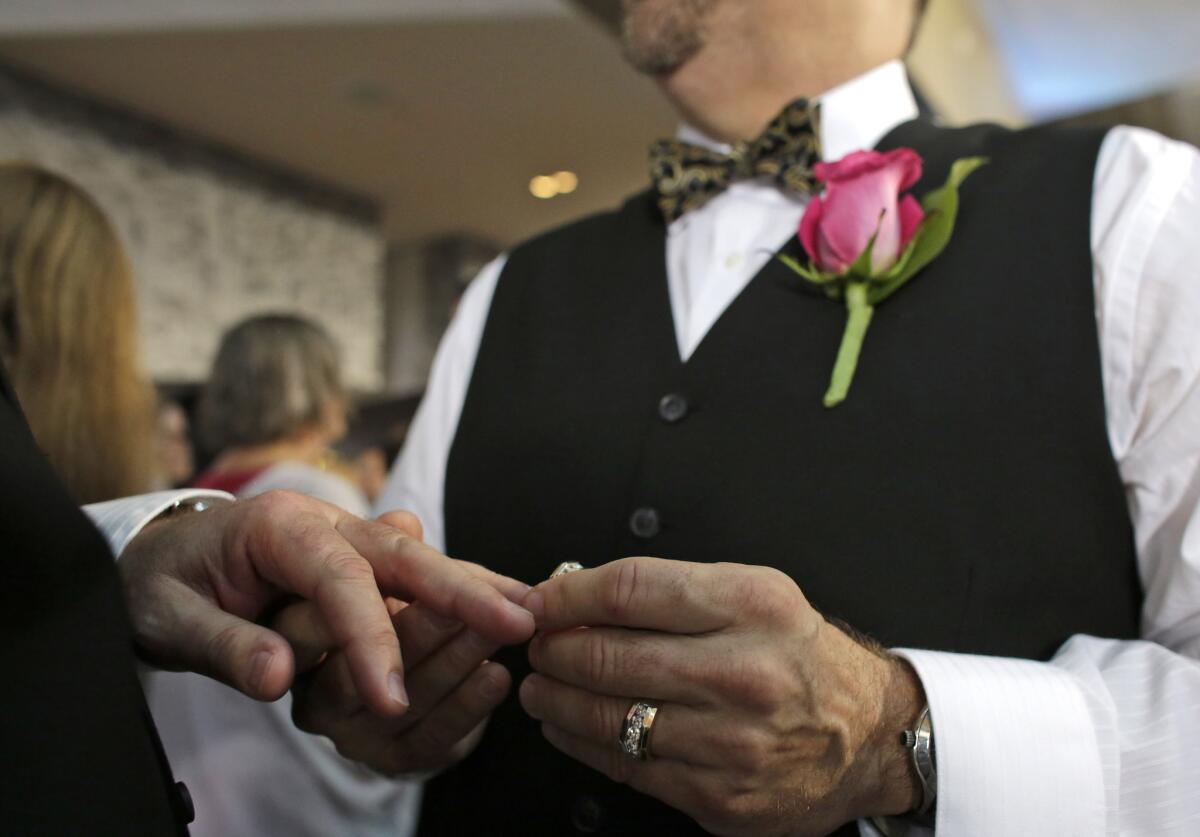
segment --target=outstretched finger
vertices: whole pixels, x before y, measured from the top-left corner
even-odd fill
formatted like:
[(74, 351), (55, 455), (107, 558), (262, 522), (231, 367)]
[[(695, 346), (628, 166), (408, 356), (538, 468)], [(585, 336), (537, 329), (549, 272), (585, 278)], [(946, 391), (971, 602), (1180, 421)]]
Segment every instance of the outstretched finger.
[(444, 616), (456, 618), (478, 633), (501, 644), (512, 644), (525, 641), (534, 633), (534, 621), (529, 611), (511, 601), (476, 569), (469, 570), (465, 564), (450, 559), (399, 529), (379, 523), (345, 515), (337, 522), (337, 530), (355, 550), (370, 562), (381, 590), (387, 594), (422, 603)]
[[(408, 706), (399, 641), (378, 585), (372, 564), (331, 524), (338, 519), (349, 516), (334, 507), (284, 493), (267, 494), (246, 503), (241, 542), (250, 557), (250, 563), (260, 575), (278, 587), (314, 602), (337, 647), (344, 651), (365, 705), (385, 717), (402, 714)], [(397, 534), (407, 542), (418, 543), (402, 533)], [(383, 526), (389, 533), (399, 531)]]

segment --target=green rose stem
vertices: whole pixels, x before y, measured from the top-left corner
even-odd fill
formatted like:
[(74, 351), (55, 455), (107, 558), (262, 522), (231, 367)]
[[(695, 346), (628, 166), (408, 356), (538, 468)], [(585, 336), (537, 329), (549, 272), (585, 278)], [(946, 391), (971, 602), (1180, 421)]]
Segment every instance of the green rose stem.
[(874, 308), (868, 300), (867, 282), (851, 282), (846, 283), (845, 296), (848, 317), (828, 390), (823, 401), (825, 407), (830, 408), (838, 405), (846, 399), (855, 372), (865, 336), (873, 316)]

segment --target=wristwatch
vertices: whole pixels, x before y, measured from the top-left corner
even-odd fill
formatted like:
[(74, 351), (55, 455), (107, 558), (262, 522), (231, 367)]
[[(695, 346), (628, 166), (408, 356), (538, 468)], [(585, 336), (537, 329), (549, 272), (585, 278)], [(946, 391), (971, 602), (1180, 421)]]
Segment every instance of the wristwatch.
[(922, 790), (922, 798), (917, 808), (910, 815), (922, 824), (932, 826), (937, 794), (937, 776), (933, 726), (929, 708), (927, 705), (921, 713), (914, 728), (903, 733), (905, 747), (910, 750), (912, 759)]
[[(913, 729), (903, 731), (902, 736), (903, 746), (908, 750), (921, 787), (921, 799), (916, 808), (903, 816), (872, 817), (871, 821), (877, 830), (886, 837), (903, 837), (915, 833), (924, 833), (923, 829), (933, 829), (935, 824), (937, 781), (933, 727), (928, 705), (921, 712)], [(917, 832), (916, 827), (923, 831)]]

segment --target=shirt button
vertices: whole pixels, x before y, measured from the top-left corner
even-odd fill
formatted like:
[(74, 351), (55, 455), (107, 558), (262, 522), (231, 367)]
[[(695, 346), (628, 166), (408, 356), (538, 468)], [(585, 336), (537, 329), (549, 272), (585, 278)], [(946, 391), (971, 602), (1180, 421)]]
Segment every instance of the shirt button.
[(195, 819), (195, 810), (193, 801), (189, 790), (184, 782), (180, 781), (175, 783), (175, 789), (180, 810), (184, 817), (185, 824), (192, 823)]
[(571, 812), (572, 824), (577, 831), (584, 833), (595, 833), (599, 831), (603, 818), (603, 808), (597, 800), (590, 796), (578, 796), (572, 805)]
[(648, 507), (643, 507), (636, 510), (630, 518), (630, 529), (635, 536), (644, 539), (654, 538), (660, 531), (660, 518), (656, 509)]
[(659, 415), (662, 420), (669, 424), (673, 424), (682, 420), (689, 413), (689, 405), (687, 400), (681, 395), (673, 393), (662, 396), (658, 406)]
[(741, 265), (742, 261), (742, 255), (738, 253), (730, 253), (725, 260), (725, 265), (727, 269), (734, 269)]

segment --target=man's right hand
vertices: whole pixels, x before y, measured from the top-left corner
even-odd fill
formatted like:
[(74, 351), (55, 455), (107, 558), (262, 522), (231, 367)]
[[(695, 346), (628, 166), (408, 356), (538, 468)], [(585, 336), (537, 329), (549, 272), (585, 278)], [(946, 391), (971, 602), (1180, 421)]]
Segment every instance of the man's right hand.
[[(479, 741), (488, 718), (512, 687), (511, 676), (503, 666), (488, 659), (502, 646), (495, 636), (485, 637), (460, 620), (440, 615), (421, 602), (410, 604), (389, 597), (386, 602), (406, 666), (406, 682), (411, 705), (401, 718), (373, 713), (363, 698), (344, 651), (340, 648), (321, 611), (311, 602), (298, 602), (279, 613), (271, 626), (288, 640), (295, 654), (297, 678), (293, 688), (293, 719), (300, 729), (330, 738), (340, 754), (389, 776), (437, 771), (465, 757)], [(459, 572), (500, 592), (509, 602), (523, 601), (529, 586), (468, 562), (452, 561)], [(381, 517), (378, 522), (401, 530), (418, 541), (423, 537), (419, 521), (407, 512), (392, 512)]]
[(343, 652), (333, 649), (327, 630), (312, 603), (298, 603), (284, 610), (272, 625), (294, 646), (298, 671), (313, 667), (296, 678), (293, 690), (293, 717), (298, 728), (330, 738), (340, 754), (389, 776), (440, 770), (466, 756), (478, 741), (488, 717), (511, 689), (511, 677), (504, 667), (487, 659), (500, 647), (465, 627), (461, 622), (439, 616), (420, 603), (408, 605), (393, 599), (388, 602), (406, 666), (406, 680), (411, 706), (402, 717), (381, 717), (364, 706)]

